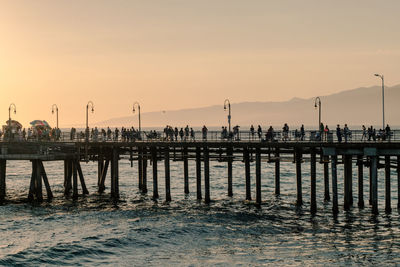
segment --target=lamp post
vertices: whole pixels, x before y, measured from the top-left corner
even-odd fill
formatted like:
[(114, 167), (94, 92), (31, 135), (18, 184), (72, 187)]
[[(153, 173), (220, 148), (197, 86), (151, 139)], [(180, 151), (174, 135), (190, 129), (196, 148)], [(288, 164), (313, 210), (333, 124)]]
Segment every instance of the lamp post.
[(132, 110), (134, 114), (136, 110), (135, 111), (135, 106), (136, 104), (138, 109), (138, 113), (139, 129), (139, 135), (141, 139), (141, 116), (140, 105), (137, 101), (133, 103), (133, 108)]
[(381, 78), (382, 82), (382, 117), (383, 119), (382, 124), (382, 128), (384, 131), (385, 127), (385, 114), (384, 110), (385, 112), (384, 105), (384, 76), (379, 74), (373, 74), (376, 76), (380, 78)]
[(11, 138), (11, 110), (13, 107), (14, 113), (15, 115), (16, 113), (16, 105), (13, 103), (11, 103), (9, 107), (9, 113), (8, 128), (8, 137)]
[[(321, 101), (320, 97), (316, 97), (315, 100), (315, 104), (314, 106), (315, 108), (319, 107), (319, 113), (318, 128), (317, 127), (318, 131), (322, 131), (320, 129), (321, 123)], [(321, 132), (320, 133), (321, 135)]]
[(58, 115), (58, 106), (55, 104), (53, 104), (52, 107), (52, 113), (53, 115), (55, 110), (56, 112), (56, 126), (57, 130), (59, 128)]
[(228, 116), (227, 119), (228, 117), (229, 132), (229, 136), (231, 132), (231, 105), (229, 99), (226, 99), (224, 102), (224, 110), (226, 110), (228, 104)]
[(85, 129), (86, 135), (86, 141), (89, 141), (89, 134), (88, 119), (88, 114), (89, 106), (91, 106), (91, 111), (93, 114), (94, 110), (94, 105), (92, 101), (89, 101), (86, 107), (86, 131)]

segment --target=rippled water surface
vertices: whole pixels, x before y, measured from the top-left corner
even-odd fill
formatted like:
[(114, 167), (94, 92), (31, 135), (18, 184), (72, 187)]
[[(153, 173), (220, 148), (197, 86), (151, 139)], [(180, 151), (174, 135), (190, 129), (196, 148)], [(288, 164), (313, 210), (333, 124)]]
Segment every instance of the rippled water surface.
[[(29, 162), (7, 162), (7, 197), (9, 201), (0, 207), (0, 265), (43, 266), (47, 265), (70, 266), (93, 266), (182, 265), (282, 265), (394, 265), (400, 262), (400, 227), (397, 205), (397, 173), (392, 173), (392, 214), (386, 215), (383, 208), (384, 185), (383, 180), (384, 174), (379, 171), (379, 195), (380, 215), (372, 217), (368, 202), (368, 169), (365, 170), (365, 200), (367, 208), (361, 210), (355, 207), (349, 212), (340, 211), (336, 218), (331, 214), (331, 202), (323, 202), (323, 166), (317, 166), (317, 185), (318, 213), (313, 217), (309, 212), (309, 164), (303, 164), (303, 208), (295, 207), (296, 196), (295, 169), (293, 163), (281, 162), (281, 197), (274, 197), (274, 165), (263, 162), (262, 181), (263, 204), (259, 209), (251, 202), (245, 202), (244, 167), (242, 162), (234, 162), (233, 179), (234, 198), (227, 197), (227, 169), (224, 163), (211, 162), (211, 205), (196, 201), (196, 191), (194, 162), (190, 162), (190, 195), (183, 194), (183, 162), (171, 162), (172, 203), (164, 203), (164, 174), (163, 164), (159, 163), (159, 188), (160, 198), (157, 202), (151, 201), (152, 187), (151, 165), (148, 169), (148, 184), (149, 192), (146, 196), (139, 193), (137, 187), (137, 166), (130, 167), (129, 160), (120, 160), (120, 202), (111, 201), (108, 193), (101, 195), (97, 194), (97, 164), (91, 163), (82, 165), (87, 185), (91, 194), (74, 202), (63, 197), (63, 164), (58, 162), (46, 162), (45, 166), (55, 198), (51, 203), (30, 204), (25, 201), (27, 196), (31, 169)], [(339, 203), (343, 204), (343, 169), (339, 166)], [(354, 203), (357, 203), (357, 179), (354, 175)], [(252, 165), (252, 182), (254, 182), (254, 166)], [(109, 177), (107, 177), (107, 192), (109, 192)], [(255, 193), (254, 183), (251, 192)]]

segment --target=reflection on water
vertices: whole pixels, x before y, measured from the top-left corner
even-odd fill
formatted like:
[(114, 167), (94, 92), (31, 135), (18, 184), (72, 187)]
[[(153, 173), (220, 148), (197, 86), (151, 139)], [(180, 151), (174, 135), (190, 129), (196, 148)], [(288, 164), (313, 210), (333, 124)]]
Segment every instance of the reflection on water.
[[(160, 199), (156, 202), (151, 200), (152, 189), (151, 168), (149, 168), (148, 195), (138, 194), (136, 165), (131, 169), (129, 161), (120, 161), (120, 185), (121, 201), (112, 202), (108, 194), (97, 195), (97, 165), (92, 163), (82, 165), (90, 195), (75, 202), (63, 198), (63, 164), (55, 162), (44, 163), (55, 197), (52, 202), (33, 205), (26, 202), (30, 176), (30, 164), (26, 162), (9, 162), (7, 166), (7, 191), (10, 202), (0, 207), (0, 265), (65, 265), (72, 266), (117, 265), (128, 266), (144, 264), (149, 265), (259, 265), (263, 264), (278, 265), (351, 265), (396, 264), (400, 255), (400, 236), (399, 217), (396, 207), (390, 215), (384, 215), (383, 204), (384, 187), (383, 180), (379, 179), (380, 215), (372, 216), (369, 207), (362, 210), (355, 207), (349, 212), (340, 212), (335, 218), (331, 212), (331, 202), (323, 202), (323, 166), (317, 166), (317, 193), (318, 213), (313, 217), (309, 212), (309, 199), (310, 185), (308, 164), (303, 165), (303, 192), (305, 205), (301, 208), (295, 208), (296, 195), (295, 170), (291, 163), (281, 163), (281, 197), (274, 197), (274, 164), (263, 163), (262, 207), (258, 208), (250, 202), (243, 201), (245, 197), (244, 169), (241, 162), (234, 163), (233, 180), (234, 198), (227, 197), (227, 171), (224, 164), (211, 162), (211, 205), (196, 201), (195, 168), (190, 162), (190, 195), (184, 196), (182, 162), (171, 162), (171, 186), (172, 202), (164, 203), (164, 190), (163, 164), (159, 163), (159, 187)], [(368, 183), (364, 182), (365, 201), (368, 205)], [(393, 208), (397, 203), (397, 193), (393, 184)], [(339, 181), (339, 193), (343, 192), (342, 175)], [(352, 190), (356, 196), (353, 203), (357, 203), (357, 190)], [(339, 203), (343, 203), (343, 195), (339, 194)], [(364, 177), (368, 179), (367, 168)], [(255, 193), (255, 183), (251, 192)], [(339, 168), (338, 173), (342, 174), (343, 170)], [(109, 186), (109, 177), (105, 183)], [(354, 177), (354, 189), (357, 181)]]

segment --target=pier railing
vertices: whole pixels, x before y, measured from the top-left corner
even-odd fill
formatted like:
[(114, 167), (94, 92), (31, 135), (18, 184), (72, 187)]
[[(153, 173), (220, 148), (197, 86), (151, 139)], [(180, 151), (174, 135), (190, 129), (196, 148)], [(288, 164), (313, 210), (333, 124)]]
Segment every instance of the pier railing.
[[(133, 136), (121, 136), (121, 132), (117, 137), (113, 131), (110, 135), (99, 134), (95, 136), (91, 133), (87, 141), (92, 142), (118, 142), (145, 141), (149, 142), (154, 141), (176, 142), (199, 141), (216, 141), (239, 142), (339, 142), (337, 131), (321, 132), (313, 130), (306, 130), (302, 136), (300, 131), (293, 130), (286, 133), (282, 131), (274, 131), (271, 135), (263, 131), (260, 136), (257, 132), (244, 131), (240, 131), (236, 134), (232, 134), (228, 137), (220, 131), (208, 131), (205, 136), (201, 131), (195, 131), (194, 136), (188, 135), (181, 136), (169, 135), (161, 131), (152, 131), (152, 135), (149, 131), (142, 131), (140, 137), (138, 133)], [(395, 142), (400, 141), (400, 130), (392, 130), (388, 136), (385, 132), (376, 132), (375, 135), (366, 133), (361, 130), (352, 130), (346, 134), (341, 134), (342, 142)], [(13, 134), (12, 141), (46, 141), (75, 142), (86, 142), (87, 140), (84, 133), (80, 132), (71, 135), (71, 132), (61, 132), (61, 135), (57, 138), (49, 136), (32, 136), (23, 138), (22, 134)], [(1, 136), (0, 141), (7, 141), (11, 139)]]

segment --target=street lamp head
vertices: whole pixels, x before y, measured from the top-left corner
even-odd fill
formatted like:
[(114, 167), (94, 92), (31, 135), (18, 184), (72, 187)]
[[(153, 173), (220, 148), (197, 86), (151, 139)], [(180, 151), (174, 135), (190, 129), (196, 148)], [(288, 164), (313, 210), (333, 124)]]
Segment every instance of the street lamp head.
[(378, 74), (373, 74), (376, 76), (381, 76)]
[(132, 112), (135, 113), (136, 109), (135, 111), (135, 107), (133, 107)]
[(94, 113), (94, 108), (92, 106), (91, 112)]

